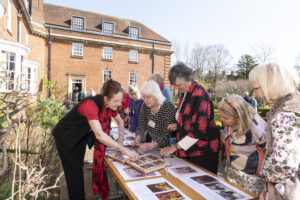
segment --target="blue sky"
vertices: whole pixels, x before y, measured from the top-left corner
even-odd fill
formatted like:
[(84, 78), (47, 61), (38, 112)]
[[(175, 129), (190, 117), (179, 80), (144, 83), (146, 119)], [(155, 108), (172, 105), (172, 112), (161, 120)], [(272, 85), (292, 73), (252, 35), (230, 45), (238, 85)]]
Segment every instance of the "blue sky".
[(139, 21), (166, 38), (171, 41), (179, 41), (183, 44), (188, 43), (190, 48), (196, 43), (208, 45), (213, 44), (223, 44), (230, 52), (233, 57), (232, 64), (236, 63), (240, 56), (246, 53), (253, 54), (253, 48), (262, 43), (274, 49), (273, 58), (290, 64), (294, 64), (296, 56), (300, 55), (300, 0), (105, 0), (45, 0), (45, 2), (99, 13), (123, 18), (132, 19)]

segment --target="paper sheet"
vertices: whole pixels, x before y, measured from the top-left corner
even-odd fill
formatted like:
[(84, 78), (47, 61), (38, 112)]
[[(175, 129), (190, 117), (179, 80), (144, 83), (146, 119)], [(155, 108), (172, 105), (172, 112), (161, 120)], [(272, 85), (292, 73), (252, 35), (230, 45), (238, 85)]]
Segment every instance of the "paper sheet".
[(181, 148), (185, 150), (185, 151), (187, 150), (196, 143), (199, 139), (197, 139), (187, 136), (186, 136), (178, 142)]
[(129, 182), (126, 184), (139, 200), (147, 200), (151, 199), (152, 200), (173, 199), (190, 199), (183, 193), (177, 188), (165, 179), (163, 178), (157, 178), (155, 179), (143, 180), (139, 181)]
[(157, 172), (150, 173), (148, 174), (144, 174), (127, 165), (124, 165), (118, 162), (113, 162), (113, 164), (117, 169), (119, 173), (120, 173), (124, 180), (128, 180), (144, 178), (149, 177), (161, 176), (161, 174)]

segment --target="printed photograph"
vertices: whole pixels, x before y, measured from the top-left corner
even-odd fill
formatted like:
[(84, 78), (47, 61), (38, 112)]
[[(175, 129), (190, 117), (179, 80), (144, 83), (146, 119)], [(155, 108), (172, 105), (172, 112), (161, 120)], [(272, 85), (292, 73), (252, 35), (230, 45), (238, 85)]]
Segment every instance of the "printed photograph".
[(156, 195), (159, 200), (181, 200), (186, 199), (177, 191), (172, 191), (168, 192), (165, 192), (156, 194)]
[(141, 165), (145, 163), (146, 162), (144, 162), (141, 160), (137, 160), (135, 161), (131, 161), (129, 162), (133, 163), (137, 165)]
[(151, 163), (156, 166), (164, 165), (164, 162), (162, 160), (158, 160), (154, 162)]
[(192, 168), (188, 166), (185, 167), (181, 167), (173, 168), (170, 169), (176, 173), (176, 174), (181, 175), (189, 174), (194, 173), (197, 171)]
[(140, 166), (142, 169), (146, 170), (155, 166), (149, 163), (148, 163)]
[(219, 181), (215, 178), (211, 176), (207, 175), (201, 175), (203, 176), (198, 176), (192, 177), (190, 178), (198, 183), (203, 184), (215, 182), (217, 182)]
[(153, 173), (145, 174), (140, 172), (133, 168), (129, 167), (127, 168), (125, 168), (123, 169), (126, 174), (130, 177), (135, 178), (140, 178), (149, 176), (153, 176), (155, 174)]
[(141, 160), (145, 162), (152, 162), (153, 160), (146, 156), (142, 156), (141, 158), (140, 156), (140, 160)]
[(207, 187), (224, 198), (228, 200), (232, 200), (244, 198), (242, 195), (227, 187), (223, 184), (219, 182), (215, 183), (203, 184)]
[(153, 155), (150, 155), (146, 156), (146, 157), (154, 161), (159, 159), (159, 158)]
[(149, 185), (146, 186), (154, 193), (165, 191), (173, 190), (174, 188), (171, 186), (166, 182), (160, 182), (162, 183), (158, 183)]

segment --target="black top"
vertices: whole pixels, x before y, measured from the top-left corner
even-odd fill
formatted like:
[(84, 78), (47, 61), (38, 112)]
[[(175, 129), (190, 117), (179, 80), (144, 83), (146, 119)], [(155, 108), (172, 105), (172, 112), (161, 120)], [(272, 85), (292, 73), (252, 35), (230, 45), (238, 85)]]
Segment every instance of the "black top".
[[(91, 128), (86, 117), (80, 114), (78, 110), (79, 106), (80, 106), (81, 102), (80, 102), (62, 118), (54, 128), (52, 132), (52, 133), (55, 138), (57, 144), (60, 148), (66, 152), (70, 152), (85, 136), (87, 136)], [(97, 105), (99, 109), (99, 113), (101, 112), (103, 103), (103, 96), (99, 94), (97, 95), (92, 97), (88, 97), (83, 100), (92, 100)]]

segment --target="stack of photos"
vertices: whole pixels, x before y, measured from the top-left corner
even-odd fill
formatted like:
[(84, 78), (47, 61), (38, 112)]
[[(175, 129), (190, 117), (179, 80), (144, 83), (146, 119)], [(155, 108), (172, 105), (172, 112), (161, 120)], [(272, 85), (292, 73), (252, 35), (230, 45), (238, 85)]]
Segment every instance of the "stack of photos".
[(200, 176), (195, 176), (190, 178), (199, 184), (200, 184), (204, 186), (208, 189), (219, 195), (224, 199), (229, 200), (243, 199), (247, 197), (245, 196), (244, 196), (240, 193), (237, 192), (237, 191), (226, 185), (217, 179), (212, 176), (206, 175), (202, 175)]
[(175, 167), (170, 169), (173, 171), (179, 176), (191, 174), (197, 173), (197, 171), (189, 166), (183, 166), (179, 167)]
[(127, 160), (126, 163), (136, 169), (143, 173), (147, 173), (145, 174), (152, 172), (165, 168), (166, 165), (165, 164), (164, 160), (163, 160), (159, 157), (155, 155), (149, 154), (145, 154), (141, 155), (140, 159), (136, 161), (131, 161)]
[(120, 152), (114, 149), (107, 149), (106, 153), (107, 154), (105, 155), (114, 160), (122, 163), (125, 164), (125, 163), (136, 169), (141, 172), (146, 174), (152, 172), (165, 168), (165, 162), (158, 156), (150, 154), (139, 153), (140, 155), (140, 159), (136, 161), (131, 161), (125, 156)]

